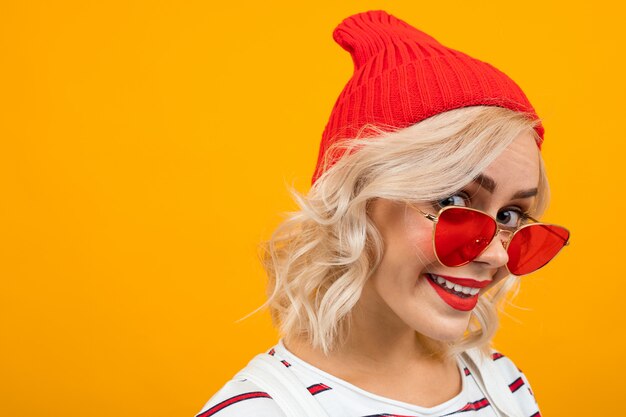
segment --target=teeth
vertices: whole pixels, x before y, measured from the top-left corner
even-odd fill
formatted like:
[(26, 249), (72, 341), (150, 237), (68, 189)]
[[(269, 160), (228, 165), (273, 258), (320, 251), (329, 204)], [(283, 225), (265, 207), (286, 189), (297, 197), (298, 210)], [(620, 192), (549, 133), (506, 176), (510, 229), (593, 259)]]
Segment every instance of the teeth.
[(460, 292), (464, 294), (473, 296), (477, 294), (481, 290), (478, 288), (468, 287), (459, 285), (446, 280), (439, 276), (433, 274), (432, 276), (437, 283), (448, 288), (448, 289), (452, 289), (457, 292)]

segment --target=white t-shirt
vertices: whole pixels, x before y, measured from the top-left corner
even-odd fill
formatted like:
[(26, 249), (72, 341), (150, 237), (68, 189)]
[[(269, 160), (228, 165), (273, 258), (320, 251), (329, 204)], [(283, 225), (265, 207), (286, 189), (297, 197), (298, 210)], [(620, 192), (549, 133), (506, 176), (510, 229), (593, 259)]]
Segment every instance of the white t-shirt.
[[(266, 353), (277, 357), (304, 384), (330, 417), (441, 417), (445, 416), (474, 417), (496, 417), (493, 409), (460, 356), (456, 359), (463, 376), (462, 389), (458, 395), (443, 403), (433, 407), (422, 407), (394, 400), (370, 393), (313, 366), (300, 359), (287, 350), (281, 341)], [(251, 382), (244, 379), (234, 379), (229, 382), (209, 400), (197, 417), (284, 417), (285, 415), (267, 393)], [(540, 413), (526, 377), (506, 356), (494, 351), (491, 358), (499, 369), (514, 397), (518, 400), (520, 408), (526, 417), (541, 417)]]

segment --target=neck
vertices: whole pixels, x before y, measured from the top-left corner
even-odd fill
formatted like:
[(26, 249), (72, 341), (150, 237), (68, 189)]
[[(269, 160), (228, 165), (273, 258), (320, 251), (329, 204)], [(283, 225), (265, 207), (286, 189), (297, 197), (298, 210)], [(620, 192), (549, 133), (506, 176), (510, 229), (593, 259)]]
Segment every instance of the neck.
[(408, 364), (430, 364), (446, 362), (441, 356), (435, 353), (435, 342), (431, 341), (418, 333), (400, 320), (393, 314), (381, 314), (380, 305), (359, 302), (353, 309), (349, 322), (347, 335), (340, 342), (335, 344), (328, 355), (324, 354), (321, 348), (314, 348), (305, 337), (286, 337), (284, 341), (286, 347), (297, 356), (319, 368), (336, 368), (338, 363), (355, 371), (370, 372), (398, 372), (406, 369)]

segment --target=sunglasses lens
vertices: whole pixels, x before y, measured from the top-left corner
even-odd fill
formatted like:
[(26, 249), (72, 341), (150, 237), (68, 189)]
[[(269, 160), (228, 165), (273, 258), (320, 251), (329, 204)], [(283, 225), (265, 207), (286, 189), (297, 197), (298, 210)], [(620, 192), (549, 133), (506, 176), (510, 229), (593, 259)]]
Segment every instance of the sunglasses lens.
[(509, 257), (508, 268), (511, 273), (518, 276), (528, 274), (546, 265), (565, 245), (569, 239), (569, 231), (562, 227), (554, 225), (538, 224), (532, 224), (517, 231), (508, 246), (507, 250)]
[(498, 227), (492, 218), (480, 212), (459, 207), (447, 209), (440, 213), (435, 229), (435, 249), (440, 262), (446, 266), (459, 266), (468, 263), (478, 256), (491, 242)]

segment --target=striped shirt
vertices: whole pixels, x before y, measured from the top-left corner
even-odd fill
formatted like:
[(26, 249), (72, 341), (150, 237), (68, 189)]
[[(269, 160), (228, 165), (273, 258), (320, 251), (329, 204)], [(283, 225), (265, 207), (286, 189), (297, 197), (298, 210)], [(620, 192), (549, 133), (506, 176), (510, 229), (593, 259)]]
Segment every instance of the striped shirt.
[[(330, 417), (442, 417), (446, 416), (473, 417), (496, 417), (491, 405), (477, 384), (468, 368), (459, 355), (457, 361), (462, 376), (462, 390), (458, 395), (434, 407), (423, 407), (394, 400), (370, 393), (319, 369), (303, 361), (291, 353), (280, 342), (266, 353), (275, 356), (299, 379)], [(214, 395), (196, 417), (286, 417), (268, 394), (250, 381), (243, 379), (233, 379)], [(530, 417), (540, 417), (540, 413), (526, 377), (514, 364), (511, 360), (500, 353), (493, 351), (492, 358), (525, 416)]]

